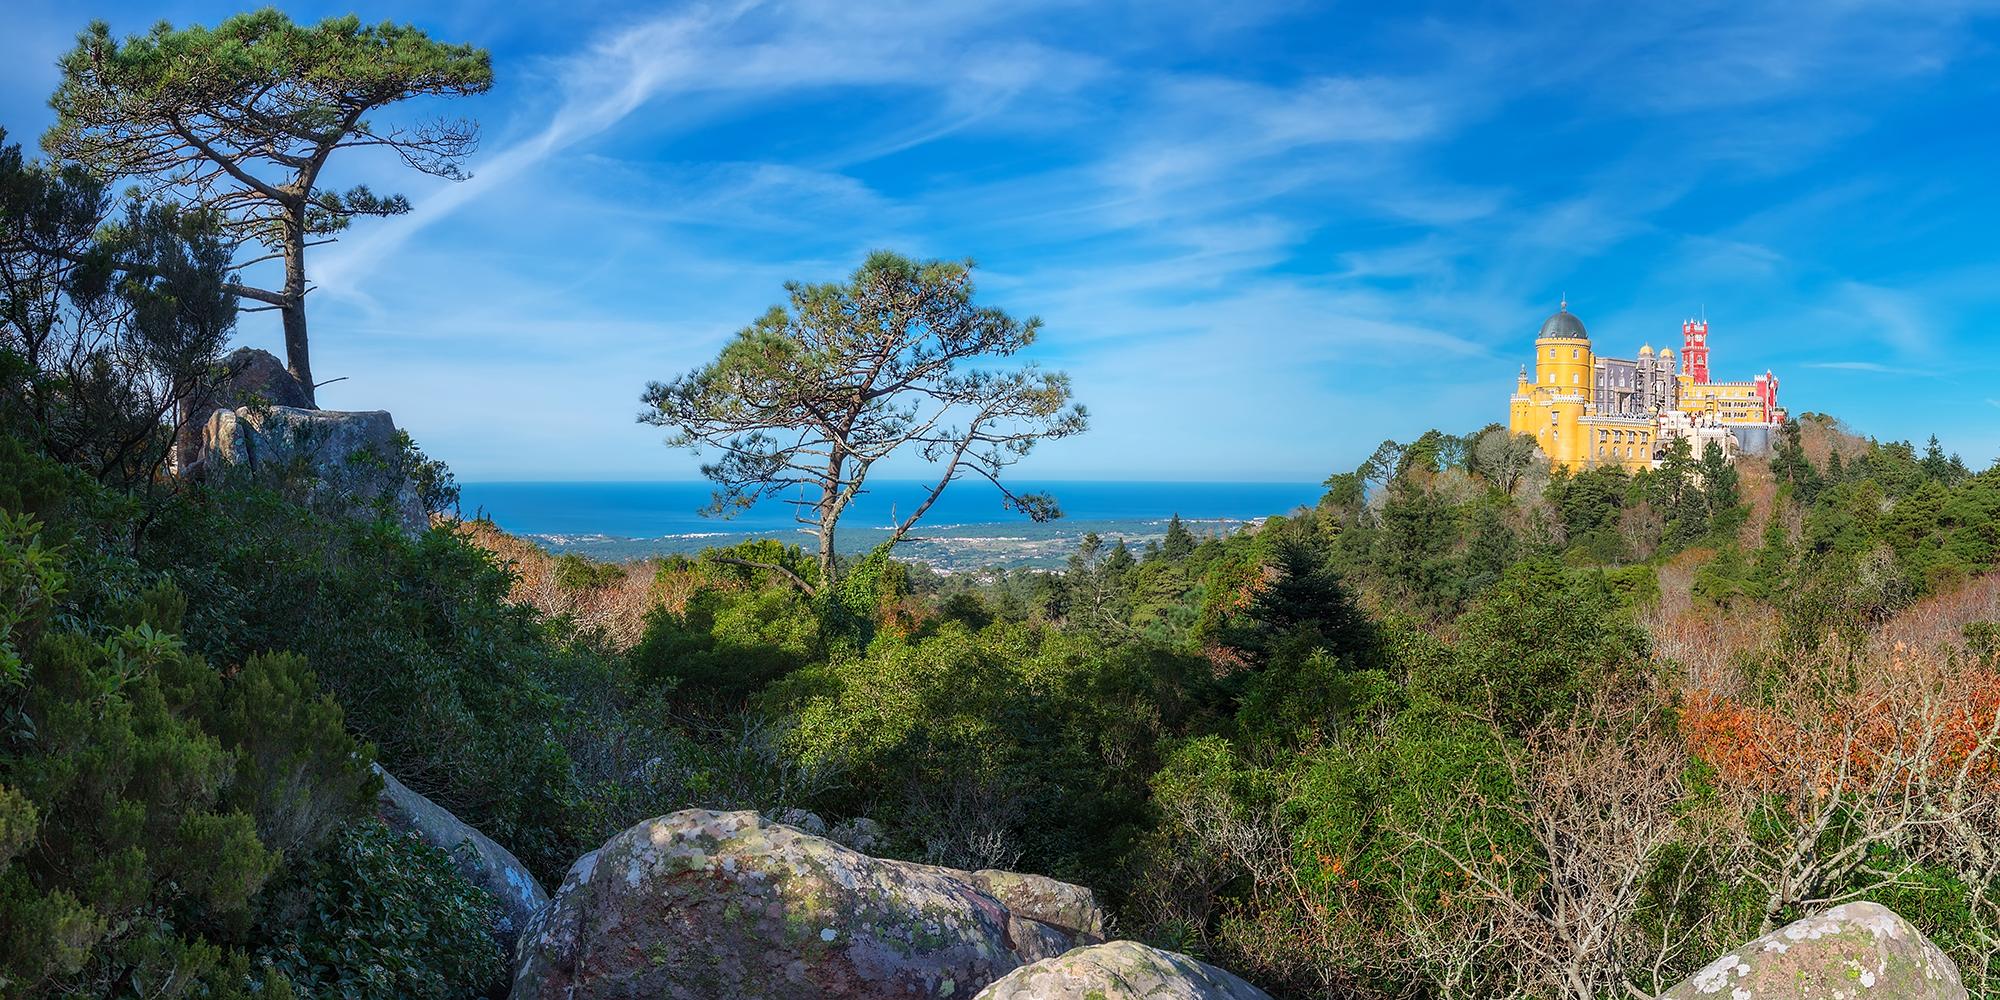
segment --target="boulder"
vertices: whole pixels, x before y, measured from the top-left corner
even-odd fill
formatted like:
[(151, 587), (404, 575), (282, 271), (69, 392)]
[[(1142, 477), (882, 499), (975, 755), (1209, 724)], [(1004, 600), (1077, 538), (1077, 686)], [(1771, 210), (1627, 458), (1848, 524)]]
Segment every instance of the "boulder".
[(216, 410), (203, 428), (200, 467), (208, 474), (219, 474), (226, 468), (287, 474), (304, 471), (312, 476), (314, 498), (327, 499), (368, 516), (386, 511), (409, 532), (418, 534), (428, 527), (428, 519), (403, 467), (403, 449), (391, 415), (385, 411), (333, 411), (262, 405)]
[(857, 817), (841, 821), (832, 827), (827, 834), (829, 838), (857, 851), (866, 853), (882, 845), (887, 837), (881, 825), (871, 818)]
[(1084, 947), (1017, 969), (978, 992), (974, 1000), (1271, 1000), (1267, 994), (1230, 973), (1178, 953), (1165, 951), (1130, 941), (1120, 941)]
[[(963, 998), (1024, 964), (1059, 954), (1075, 945), (1074, 934), (1010, 910), (968, 872), (869, 857), (840, 844), (750, 813), (686, 810), (637, 824), (578, 861), (522, 940), (512, 995), (516, 1000), (643, 998), (782, 1000), (814, 998)], [(1044, 887), (1044, 896), (1074, 902), (1081, 889), (1066, 892)]]
[(461, 876), (490, 892), (500, 904), (493, 931), (509, 954), (530, 920), (548, 904), (549, 898), (542, 886), (513, 854), (432, 801), (404, 785), (377, 764), (375, 768), (384, 785), (378, 797), (378, 815), (394, 829), (415, 832), (421, 839), (450, 853)]
[(1967, 996), (1954, 963), (1910, 923), (1886, 908), (1866, 901), (1843, 904), (1760, 937), (1729, 952), (1662, 995), (1664, 1000), (1811, 998), (1815, 1000), (1963, 1000)]
[(1075, 936), (1080, 944), (1095, 944), (1103, 941), (1105, 915), (1090, 889), (1041, 876), (994, 870), (982, 870), (971, 874), (972, 882), (998, 900), (1014, 914), (1048, 924)]
[(213, 390), (180, 400), (180, 431), (176, 441), (175, 458), (177, 468), (185, 474), (196, 467), (200, 458), (203, 429), (215, 411), (246, 406), (276, 406), (315, 409), (311, 395), (291, 374), (282, 361), (267, 351), (244, 347), (230, 352), (217, 364), (221, 374)]

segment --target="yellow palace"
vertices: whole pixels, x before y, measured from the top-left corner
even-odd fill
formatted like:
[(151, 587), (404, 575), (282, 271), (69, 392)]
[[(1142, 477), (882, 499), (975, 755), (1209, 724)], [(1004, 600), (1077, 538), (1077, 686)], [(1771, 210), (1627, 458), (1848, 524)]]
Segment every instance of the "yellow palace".
[(1772, 428), (1784, 421), (1784, 412), (1777, 402), (1778, 379), (1768, 371), (1748, 382), (1710, 381), (1708, 366), (1708, 323), (1701, 319), (1683, 323), (1683, 349), (1678, 367), (1673, 350), (1642, 347), (1636, 359), (1619, 359), (1596, 354), (1581, 319), (1567, 311), (1566, 302), (1543, 323), (1535, 343), (1534, 365), (1522, 367), (1510, 404), (1509, 430), (1533, 436), (1552, 465), (1577, 469), (1613, 465), (1635, 470), (1652, 467), (1676, 437), (1692, 437), (1698, 454), (1705, 440), (1721, 441), (1729, 453), (1768, 450)]

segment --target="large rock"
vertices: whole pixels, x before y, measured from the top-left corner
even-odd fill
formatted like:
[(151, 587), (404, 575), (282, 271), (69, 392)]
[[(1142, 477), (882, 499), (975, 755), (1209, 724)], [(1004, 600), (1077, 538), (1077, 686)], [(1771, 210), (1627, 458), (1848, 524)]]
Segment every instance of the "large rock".
[(403, 449), (391, 415), (385, 411), (333, 411), (262, 405), (218, 410), (211, 414), (203, 430), (200, 466), (206, 473), (219, 474), (227, 468), (283, 474), (304, 473), (311, 477), (315, 499), (328, 500), (364, 515), (388, 513), (409, 532), (418, 533), (428, 528), (428, 519), (404, 468)]
[(218, 365), (220, 375), (212, 390), (179, 400), (181, 432), (176, 440), (175, 459), (177, 470), (186, 475), (196, 470), (200, 461), (203, 429), (215, 411), (247, 406), (276, 406), (313, 409), (312, 395), (293, 377), (282, 361), (267, 351), (242, 346), (225, 356)]
[(437, 804), (409, 788), (377, 765), (374, 769), (384, 783), (378, 798), (378, 814), (391, 828), (414, 832), (427, 842), (451, 853), (460, 875), (490, 892), (500, 904), (493, 930), (510, 954), (518, 938), (532, 920), (550, 901), (546, 891), (514, 855)]
[(1954, 963), (1911, 924), (1890, 910), (1874, 903), (1858, 902), (1838, 906), (1758, 938), (1722, 956), (1663, 995), (1663, 1000), (1704, 1000), (1721, 997), (1736, 1000), (1963, 1000), (1967, 996)]
[[(816, 998), (965, 998), (1019, 966), (1059, 954), (1074, 946), (1076, 935), (1009, 909), (968, 872), (874, 858), (749, 812), (687, 810), (635, 825), (579, 861), (521, 942), (514, 1000), (641, 998), (777, 1000)], [(1048, 889), (1046, 894), (1075, 902), (1075, 893)]]
[(1012, 914), (1053, 926), (1076, 937), (1079, 944), (1094, 944), (1103, 941), (1105, 915), (1090, 889), (1042, 876), (995, 870), (982, 870), (970, 874), (970, 881), (1006, 906)]
[(1230, 973), (1185, 956), (1130, 941), (1119, 941), (1080, 948), (1015, 970), (978, 993), (974, 1000), (1271, 1000), (1267, 994)]

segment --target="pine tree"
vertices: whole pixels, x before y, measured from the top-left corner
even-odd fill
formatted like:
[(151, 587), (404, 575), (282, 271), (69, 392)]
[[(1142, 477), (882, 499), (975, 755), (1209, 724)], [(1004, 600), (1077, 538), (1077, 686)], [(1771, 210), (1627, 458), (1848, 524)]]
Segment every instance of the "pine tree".
[(1161, 549), (1162, 556), (1170, 561), (1177, 562), (1187, 559), (1194, 551), (1198, 542), (1176, 512), (1171, 517)]
[(1287, 533), (1274, 539), (1268, 561), (1271, 578), (1256, 590), (1246, 609), (1228, 632), (1228, 644), (1246, 654), (1253, 662), (1268, 663), (1283, 649), (1322, 649), (1352, 665), (1373, 662), (1376, 642), (1373, 625), (1338, 578), (1325, 556), (1309, 540)]

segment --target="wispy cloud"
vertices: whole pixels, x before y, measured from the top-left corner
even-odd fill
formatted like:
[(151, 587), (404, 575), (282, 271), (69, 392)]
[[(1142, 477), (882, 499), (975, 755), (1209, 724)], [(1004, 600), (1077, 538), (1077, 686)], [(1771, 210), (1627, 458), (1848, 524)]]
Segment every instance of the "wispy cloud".
[[(1964, 37), (1978, 4), (1721, 4), (1564, 10), (1532, 5), (1477, 17), (1343, 9), (1337, 31), (1297, 5), (1105, 5), (748, 0), (686, 7), (599, 28), (571, 53), (501, 66), (536, 79), (534, 97), (492, 115), (497, 142), (472, 162), (473, 180), (416, 192), (413, 215), (368, 226), (313, 259), (332, 371), (393, 359), (398, 369), (328, 390), (408, 395), (369, 399), (445, 436), (433, 450), (472, 456), (468, 477), (554, 463), (536, 474), (608, 474), (667, 461), (626, 404), (643, 382), (700, 362), (719, 340), (780, 296), (785, 279), (833, 279), (873, 246), (981, 261), (981, 298), (1049, 321), (1035, 359), (1068, 368), (1099, 419), (1090, 436), (1036, 456), (1052, 470), (1141, 472), (1167, 437), (1190, 468), (1234, 462), (1313, 478), (1379, 438), (1492, 420), (1519, 363), (1528, 337), (1562, 291), (1615, 350), (1660, 340), (1706, 303), (1718, 327), (1718, 372), (1837, 370), (1898, 379), (1931, 375), (1958, 352), (1971, 303), (1994, 285), (1973, 275), (1948, 288), (1901, 259), (1955, 216), (1936, 209), (1979, 190), (1918, 190), (1868, 144), (1928, 82), (1981, 55)], [(1971, 378), (1927, 382), (1981, 413)], [(541, 406), (481, 417), (495, 398), (543, 400)], [(1839, 399), (1792, 402), (1847, 414)], [(518, 458), (489, 434), (525, 441)], [(459, 361), (472, 342), (493, 354)]]
[(1905, 377), (1938, 378), (1938, 373), (1919, 369), (1892, 366), (1870, 361), (1832, 361), (1828, 362), (1805, 362), (1803, 367), (1817, 369), (1854, 371)]

